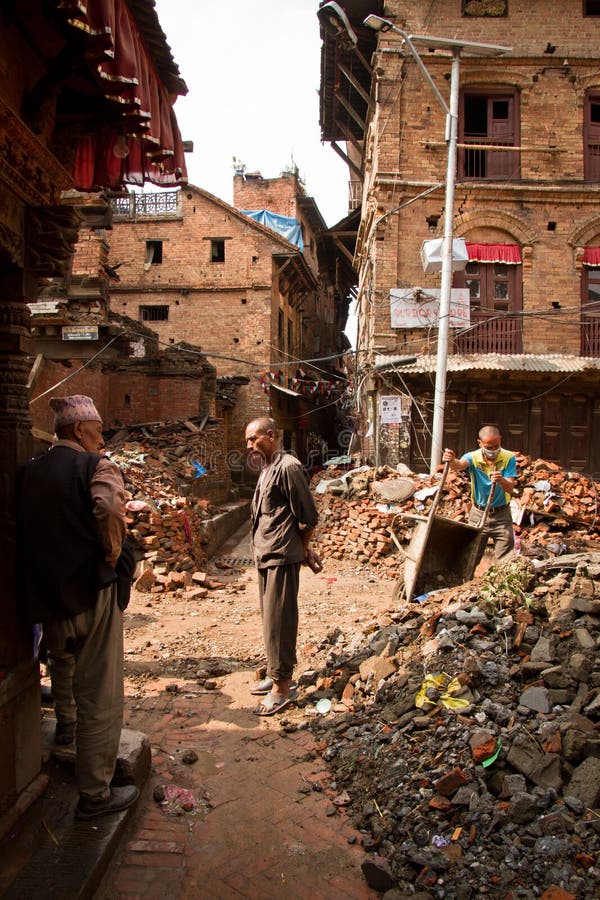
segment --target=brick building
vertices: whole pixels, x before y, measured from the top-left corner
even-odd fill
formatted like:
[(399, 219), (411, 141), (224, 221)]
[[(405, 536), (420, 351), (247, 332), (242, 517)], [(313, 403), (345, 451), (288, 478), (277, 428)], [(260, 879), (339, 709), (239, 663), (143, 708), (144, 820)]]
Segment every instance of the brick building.
[[(350, 261), (336, 262), (341, 253), (334, 244), (312, 198), (307, 197), (295, 171), (274, 179), (264, 179), (258, 173), (245, 174), (241, 168), (234, 177), (234, 206), (195, 186), (160, 194), (131, 194), (112, 199), (114, 219), (110, 242), (110, 264), (118, 267), (119, 280), (111, 285), (111, 309), (150, 326), (166, 346), (184, 340), (198, 345), (216, 367), (223, 384), (238, 380), (236, 407), (229, 404), (218, 410), (229, 423), (230, 451), (243, 447), (244, 424), (255, 416), (272, 415), (282, 424), (286, 446), (305, 458), (315, 435), (320, 435), (335, 448), (336, 432), (331, 403), (345, 386), (340, 367), (347, 342), (342, 332), (347, 316), (349, 287), (353, 281)], [(313, 364), (302, 361), (323, 358), (328, 360)]]
[[(600, 419), (600, 325), (598, 293), (600, 278), (600, 3), (589, 0), (438, 0), (434, 3), (361, 0), (340, 0), (339, 4), (321, 4), (322, 48), (321, 123), (324, 139), (346, 142), (351, 178), (362, 180), (362, 206), (354, 253), (360, 287), (359, 343), (364, 420), (377, 421), (381, 396), (401, 395), (406, 413), (400, 425), (375, 427), (373, 440), (365, 442), (365, 452), (385, 462), (406, 461), (421, 472), (429, 466), (438, 321), (429, 315), (440, 283), (439, 271), (426, 274), (421, 259), (421, 243), (443, 236), (447, 154), (445, 113), (423, 72), (394, 29), (375, 31), (362, 23), (368, 14), (381, 15), (405, 33), (509, 47), (505, 56), (482, 56), (464, 47), (460, 55), (456, 180), (453, 222), (454, 237), (465, 241), (466, 257), (463, 269), (454, 273), (453, 286), (470, 319), (449, 329), (443, 444), (462, 452), (472, 447), (482, 422), (499, 423), (507, 446), (579, 470), (600, 473), (600, 446), (594, 438)], [(439, 94), (449, 103), (452, 53), (418, 38), (419, 57)]]

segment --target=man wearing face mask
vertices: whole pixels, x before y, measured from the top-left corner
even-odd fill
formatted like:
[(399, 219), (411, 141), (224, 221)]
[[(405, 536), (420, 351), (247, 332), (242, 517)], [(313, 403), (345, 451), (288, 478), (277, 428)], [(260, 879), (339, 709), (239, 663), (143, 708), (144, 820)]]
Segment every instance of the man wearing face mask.
[[(500, 430), (495, 426), (489, 425), (481, 428), (478, 437), (479, 449), (466, 453), (458, 460), (453, 450), (445, 449), (442, 458), (455, 471), (468, 470), (471, 481), (471, 491), (472, 507), (468, 520), (469, 524), (478, 526), (483, 516), (492, 487), (493, 493), (483, 531), (485, 538), (492, 538), (496, 560), (500, 562), (509, 558), (514, 550), (514, 534), (510, 503), (510, 499), (515, 487), (517, 477), (516, 460), (515, 454), (502, 448)], [(478, 562), (483, 555), (488, 540), (482, 540)]]

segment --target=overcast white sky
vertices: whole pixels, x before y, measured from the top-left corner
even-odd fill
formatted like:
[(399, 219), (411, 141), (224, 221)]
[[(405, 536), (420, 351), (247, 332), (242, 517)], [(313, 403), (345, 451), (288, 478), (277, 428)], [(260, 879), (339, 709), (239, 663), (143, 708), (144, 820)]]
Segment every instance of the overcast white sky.
[(260, 171), (264, 178), (275, 178), (294, 161), (310, 195), (314, 198), (329, 227), (347, 215), (348, 169), (329, 144), (321, 144), (319, 122), (320, 37), (315, 0), (155, 0), (160, 23), (190, 93), (177, 99), (175, 108), (183, 139), (194, 141), (194, 154), (186, 154), (189, 181), (232, 203), (233, 156), (246, 165), (247, 172)]

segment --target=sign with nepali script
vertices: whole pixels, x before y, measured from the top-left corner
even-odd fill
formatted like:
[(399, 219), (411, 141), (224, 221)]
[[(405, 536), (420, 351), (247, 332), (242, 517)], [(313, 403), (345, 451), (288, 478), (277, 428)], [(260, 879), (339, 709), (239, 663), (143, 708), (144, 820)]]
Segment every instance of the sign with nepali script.
[[(411, 288), (398, 288), (390, 290), (391, 328), (409, 328), (438, 327), (438, 321), (440, 289), (436, 288), (419, 289)], [(463, 328), (470, 326), (470, 300), (468, 288), (454, 288), (451, 290), (449, 327)]]
[(380, 419), (382, 424), (398, 424), (402, 421), (403, 404), (401, 395), (380, 395)]
[(84, 325), (80, 326), (62, 326), (62, 341), (72, 340), (81, 341), (94, 341), (98, 340), (99, 334), (98, 326)]

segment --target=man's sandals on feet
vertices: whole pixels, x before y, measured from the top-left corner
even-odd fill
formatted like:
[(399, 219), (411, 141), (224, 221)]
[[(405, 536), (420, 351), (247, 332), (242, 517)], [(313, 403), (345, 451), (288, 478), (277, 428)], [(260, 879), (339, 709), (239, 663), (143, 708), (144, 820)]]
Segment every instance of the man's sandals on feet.
[(297, 691), (290, 691), (290, 693), (285, 697), (268, 693), (253, 711), (256, 715), (263, 716), (270, 716), (282, 711), (297, 699)]

